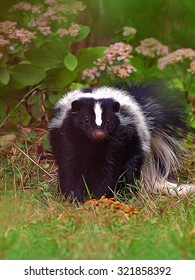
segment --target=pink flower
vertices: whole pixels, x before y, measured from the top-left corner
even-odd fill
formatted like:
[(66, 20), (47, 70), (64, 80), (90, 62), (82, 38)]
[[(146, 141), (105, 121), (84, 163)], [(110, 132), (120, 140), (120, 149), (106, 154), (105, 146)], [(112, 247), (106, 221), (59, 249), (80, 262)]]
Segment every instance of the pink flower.
[(84, 11), (86, 7), (81, 1), (75, 1), (77, 2), (73, 3), (72, 9), (73, 13), (77, 13), (79, 11)]
[(57, 33), (61, 36), (59, 37), (63, 37), (69, 34), (69, 31), (66, 29), (59, 28), (57, 31)]
[(99, 77), (102, 71), (103, 72), (104, 71), (110, 75), (114, 74), (122, 78), (124, 78), (129, 77), (130, 73), (135, 72), (136, 68), (132, 65), (129, 62), (132, 57), (131, 53), (132, 49), (132, 46), (128, 44), (122, 43), (124, 42), (121, 42), (110, 45), (105, 51), (103, 57), (98, 59), (94, 62), (95, 65), (96, 66), (90, 69), (85, 69), (82, 74), (83, 79), (89, 78), (89, 79), (93, 80)]
[(191, 61), (190, 66), (187, 70), (189, 72), (193, 74), (195, 74), (195, 59)]
[(166, 45), (162, 45), (159, 41), (154, 38), (148, 38), (146, 39), (141, 41), (139, 46), (136, 48), (136, 52), (145, 56), (155, 57), (156, 55), (158, 56), (162, 56), (167, 55), (169, 51), (167, 46)]
[(129, 74), (136, 71), (136, 68), (130, 64), (122, 64), (124, 65), (119, 65), (113, 66), (111, 67), (111, 71), (118, 76), (122, 78), (130, 77), (129, 76)]
[(33, 32), (26, 30), (23, 28), (19, 29), (16, 29), (13, 35), (13, 38), (16, 38), (20, 40), (22, 44), (24, 44), (28, 43), (33, 39), (35, 38), (35, 32)]
[(13, 33), (15, 30), (17, 24), (16, 22), (8, 21), (2, 21), (4, 22), (0, 22), (0, 33), (4, 34), (8, 34), (8, 35)]
[(131, 35), (135, 35), (137, 31), (135, 28), (127, 26), (126, 26), (124, 27), (123, 28), (123, 33), (122, 33), (124, 37), (130, 36)]
[(94, 80), (100, 76), (100, 72), (99, 74), (98, 69), (97, 67), (94, 67), (90, 69), (85, 69), (82, 74), (82, 79), (85, 80), (88, 78), (91, 80)]
[(75, 37), (77, 36), (80, 30), (80, 26), (78, 24), (72, 23), (70, 29), (69, 27), (69, 32), (70, 36)]
[(50, 6), (57, 4), (57, 1), (55, 0), (45, 0), (45, 2), (44, 0), (45, 4), (52, 5)]
[(49, 26), (38, 26), (37, 29), (45, 36), (49, 35), (50, 33), (51, 35), (51, 27)]
[(56, 14), (57, 12), (57, 10), (56, 9), (52, 7), (48, 7), (45, 13), (41, 15), (45, 18), (48, 18)]
[(0, 47), (4, 47), (8, 45), (10, 45), (10, 41), (6, 39), (3, 38), (3, 36), (0, 36)]
[(9, 47), (10, 51), (14, 51), (15, 49), (15, 47), (13, 46), (11, 46)]
[(31, 8), (31, 12), (35, 14), (41, 14), (41, 10), (43, 6), (42, 4), (37, 4), (39, 5), (32, 5)]
[(30, 11), (31, 9), (31, 4), (28, 3), (28, 2), (22, 1), (24, 2), (19, 2), (19, 3), (12, 6), (10, 10), (11, 12), (12, 10), (12, 12), (17, 10)]
[(167, 66), (167, 65), (176, 63), (185, 59), (189, 59), (191, 60), (195, 58), (195, 50), (188, 48), (184, 48), (186, 49), (179, 49), (171, 53), (170, 53), (163, 57), (158, 60), (158, 68), (162, 70)]
[[(10, 10), (12, 12), (19, 11), (23, 11), (26, 18), (26, 25), (34, 30), (41, 32), (45, 36), (46, 36), (52, 33), (56, 33), (61, 37), (68, 35), (72, 37), (76, 37), (80, 30), (80, 25), (72, 22), (73, 19), (78, 12), (82, 11), (86, 8), (81, 1), (77, 1), (71, 0), (72, 1), (52, 0), (45, 0), (40, 4), (30, 4), (27, 2), (23, 1), (17, 4), (12, 6)], [(12, 39), (15, 37), (20, 38), (21, 43), (28, 42), (27, 36), (30, 41), (30, 33), (23, 36), (24, 30), (20, 33), (19, 31), (12, 30)], [(64, 23), (68, 23), (65, 26), (69, 26), (64, 29), (64, 24)], [(0, 30), (1, 32), (1, 25)]]
[(130, 54), (132, 50), (132, 46), (128, 44), (122, 43), (124, 42), (118, 42), (120, 43), (116, 43), (109, 46), (104, 53), (104, 57), (100, 59), (98, 59), (95, 63), (99, 68), (103, 70), (107, 64), (109, 65), (113, 65), (116, 61), (120, 61), (124, 63), (124, 62), (128, 62), (132, 55)]

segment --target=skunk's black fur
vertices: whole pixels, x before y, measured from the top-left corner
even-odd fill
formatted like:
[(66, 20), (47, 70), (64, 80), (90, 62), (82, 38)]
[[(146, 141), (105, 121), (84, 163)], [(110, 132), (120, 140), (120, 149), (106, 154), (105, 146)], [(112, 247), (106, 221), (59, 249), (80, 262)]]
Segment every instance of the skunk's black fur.
[(89, 190), (94, 197), (99, 198), (104, 194), (108, 197), (113, 196), (113, 192), (118, 190), (118, 180), (121, 174), (125, 174), (126, 182), (129, 186), (135, 185), (135, 180), (140, 179), (140, 184), (146, 192), (154, 192), (165, 191), (171, 170), (178, 164), (177, 150), (182, 148), (177, 140), (186, 129), (186, 119), (185, 108), (179, 102), (178, 96), (175, 91), (170, 90), (167, 85), (150, 84), (149, 85), (114, 87), (105, 87), (76, 90), (65, 95), (57, 104), (54, 111), (54, 115), (49, 126), (52, 150), (58, 165), (61, 191), (66, 196), (72, 195), (79, 201), (83, 201), (86, 193), (85, 184), (87, 184)]

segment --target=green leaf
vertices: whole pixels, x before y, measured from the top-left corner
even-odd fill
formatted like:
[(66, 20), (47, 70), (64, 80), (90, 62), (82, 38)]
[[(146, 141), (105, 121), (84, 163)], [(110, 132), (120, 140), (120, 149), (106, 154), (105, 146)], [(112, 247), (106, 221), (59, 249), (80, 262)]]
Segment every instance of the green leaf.
[(25, 52), (25, 55), (28, 60), (34, 65), (43, 68), (49, 68), (60, 64), (61, 62), (61, 60), (56, 56), (55, 52), (53, 52), (49, 50), (45, 49), (40, 49), (40, 48), (38, 49), (32, 49)]
[(32, 105), (33, 104), (38, 104), (40, 100), (40, 95), (39, 94), (35, 94), (35, 95), (28, 96), (30, 97), (26, 100), (28, 100), (28, 104)]
[(35, 66), (26, 64), (24, 65), (17, 65), (12, 69), (11, 74), (14, 79), (18, 82), (26, 86), (29, 86), (34, 85), (42, 81), (46, 76), (46, 74), (44, 70)]
[(5, 68), (1, 68), (0, 71), (0, 81), (5, 85), (7, 85), (9, 83), (10, 77), (9, 71)]
[(85, 87), (85, 84), (84, 84), (77, 82), (73, 82), (72, 84), (71, 82), (70, 88), (69, 86), (70, 90), (75, 90), (80, 89)]
[(47, 50), (53, 53), (53, 57), (54, 56), (57, 58), (63, 63), (63, 60), (69, 49), (69, 46), (68, 41), (63, 41), (63, 42), (61, 41), (59, 42), (55, 40), (52, 40), (48, 42), (45, 47), (46, 47)]
[(49, 93), (48, 98), (51, 104), (54, 105), (55, 105), (59, 98), (59, 96), (57, 94)]
[(77, 71), (81, 71), (86, 68), (89, 68), (94, 66), (94, 61), (98, 60), (97, 59), (102, 57), (106, 48), (101, 46), (99, 47), (88, 48), (82, 49), (80, 50), (77, 55), (78, 60), (78, 64)]
[[(28, 126), (31, 120), (31, 117), (27, 110), (27, 108), (22, 104), (20, 104), (18, 108), (16, 110), (12, 111), (12, 112), (9, 119), (14, 123), (17, 124), (22, 124), (24, 126)], [(15, 100), (10, 100), (9, 104), (11, 108), (14, 108), (16, 103), (15, 104)]]
[(81, 41), (86, 38), (89, 34), (90, 32), (90, 28), (87, 26), (81, 26), (81, 28), (79, 32), (74, 41), (77, 42)]
[(44, 113), (42, 104), (38, 103), (34, 104), (32, 104), (30, 108), (31, 115), (32, 115), (34, 119), (38, 121), (39, 120), (44, 116), (45, 112)]
[(141, 57), (135, 56), (131, 59), (131, 62), (136, 69), (140, 70), (144, 68), (144, 63), (143, 59), (139, 58)]
[(191, 127), (195, 129), (195, 118), (190, 124)]
[(48, 138), (47, 138), (45, 139), (44, 139), (41, 141), (43, 145), (44, 149), (51, 151), (51, 146), (50, 142)]
[(69, 53), (65, 56), (64, 60), (64, 64), (67, 68), (68, 70), (73, 71), (75, 70), (78, 64), (78, 62), (77, 57), (73, 55), (70, 53)]
[(53, 69), (49, 70), (48, 73), (46, 82), (50, 87), (59, 88), (63, 88), (67, 86), (71, 83), (76, 79), (77, 75), (75, 72), (69, 71), (67, 68), (63, 67), (59, 67), (61, 68)]

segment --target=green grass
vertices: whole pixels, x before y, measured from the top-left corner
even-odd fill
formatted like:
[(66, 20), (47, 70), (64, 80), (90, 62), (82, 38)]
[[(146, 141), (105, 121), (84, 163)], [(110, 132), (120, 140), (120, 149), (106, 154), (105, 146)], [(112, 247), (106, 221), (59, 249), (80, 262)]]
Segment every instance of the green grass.
[[(71, 205), (57, 196), (56, 168), (52, 159), (40, 146), (40, 142), (34, 140), (30, 142), (24, 142), (19, 149), (15, 145), (1, 150), (0, 177), (0, 259), (119, 259), (195, 259), (195, 195), (190, 195), (184, 198), (178, 197), (174, 198), (159, 196), (148, 198), (141, 195), (125, 200), (126, 203), (134, 205), (139, 212), (128, 217), (123, 213), (116, 215), (109, 209), (105, 210), (98, 208)], [(184, 177), (190, 173), (189, 180), (194, 181), (194, 147), (193, 152), (187, 161), (182, 173)], [(38, 146), (41, 153), (37, 150)]]
[(42, 194), (16, 192), (12, 193), (7, 192), (0, 195), (0, 259), (195, 259), (195, 204), (194, 197), (187, 197), (181, 200), (176, 199), (159, 197), (151, 201), (133, 201), (138, 207), (138, 214), (127, 217), (125, 215), (119, 216), (113, 216), (110, 210), (102, 211), (98, 211), (94, 209), (85, 210), (83, 206), (77, 207), (68, 205), (67, 203), (44, 197), (37, 199)]

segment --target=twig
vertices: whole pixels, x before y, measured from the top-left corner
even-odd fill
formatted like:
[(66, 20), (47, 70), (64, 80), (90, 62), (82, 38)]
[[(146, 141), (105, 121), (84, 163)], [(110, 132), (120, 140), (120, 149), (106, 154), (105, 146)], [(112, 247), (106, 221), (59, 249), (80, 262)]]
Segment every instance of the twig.
[(14, 143), (12, 144), (23, 154), (31, 161), (45, 173), (51, 178), (54, 179), (54, 177), (43, 168), (35, 161), (27, 154)]

